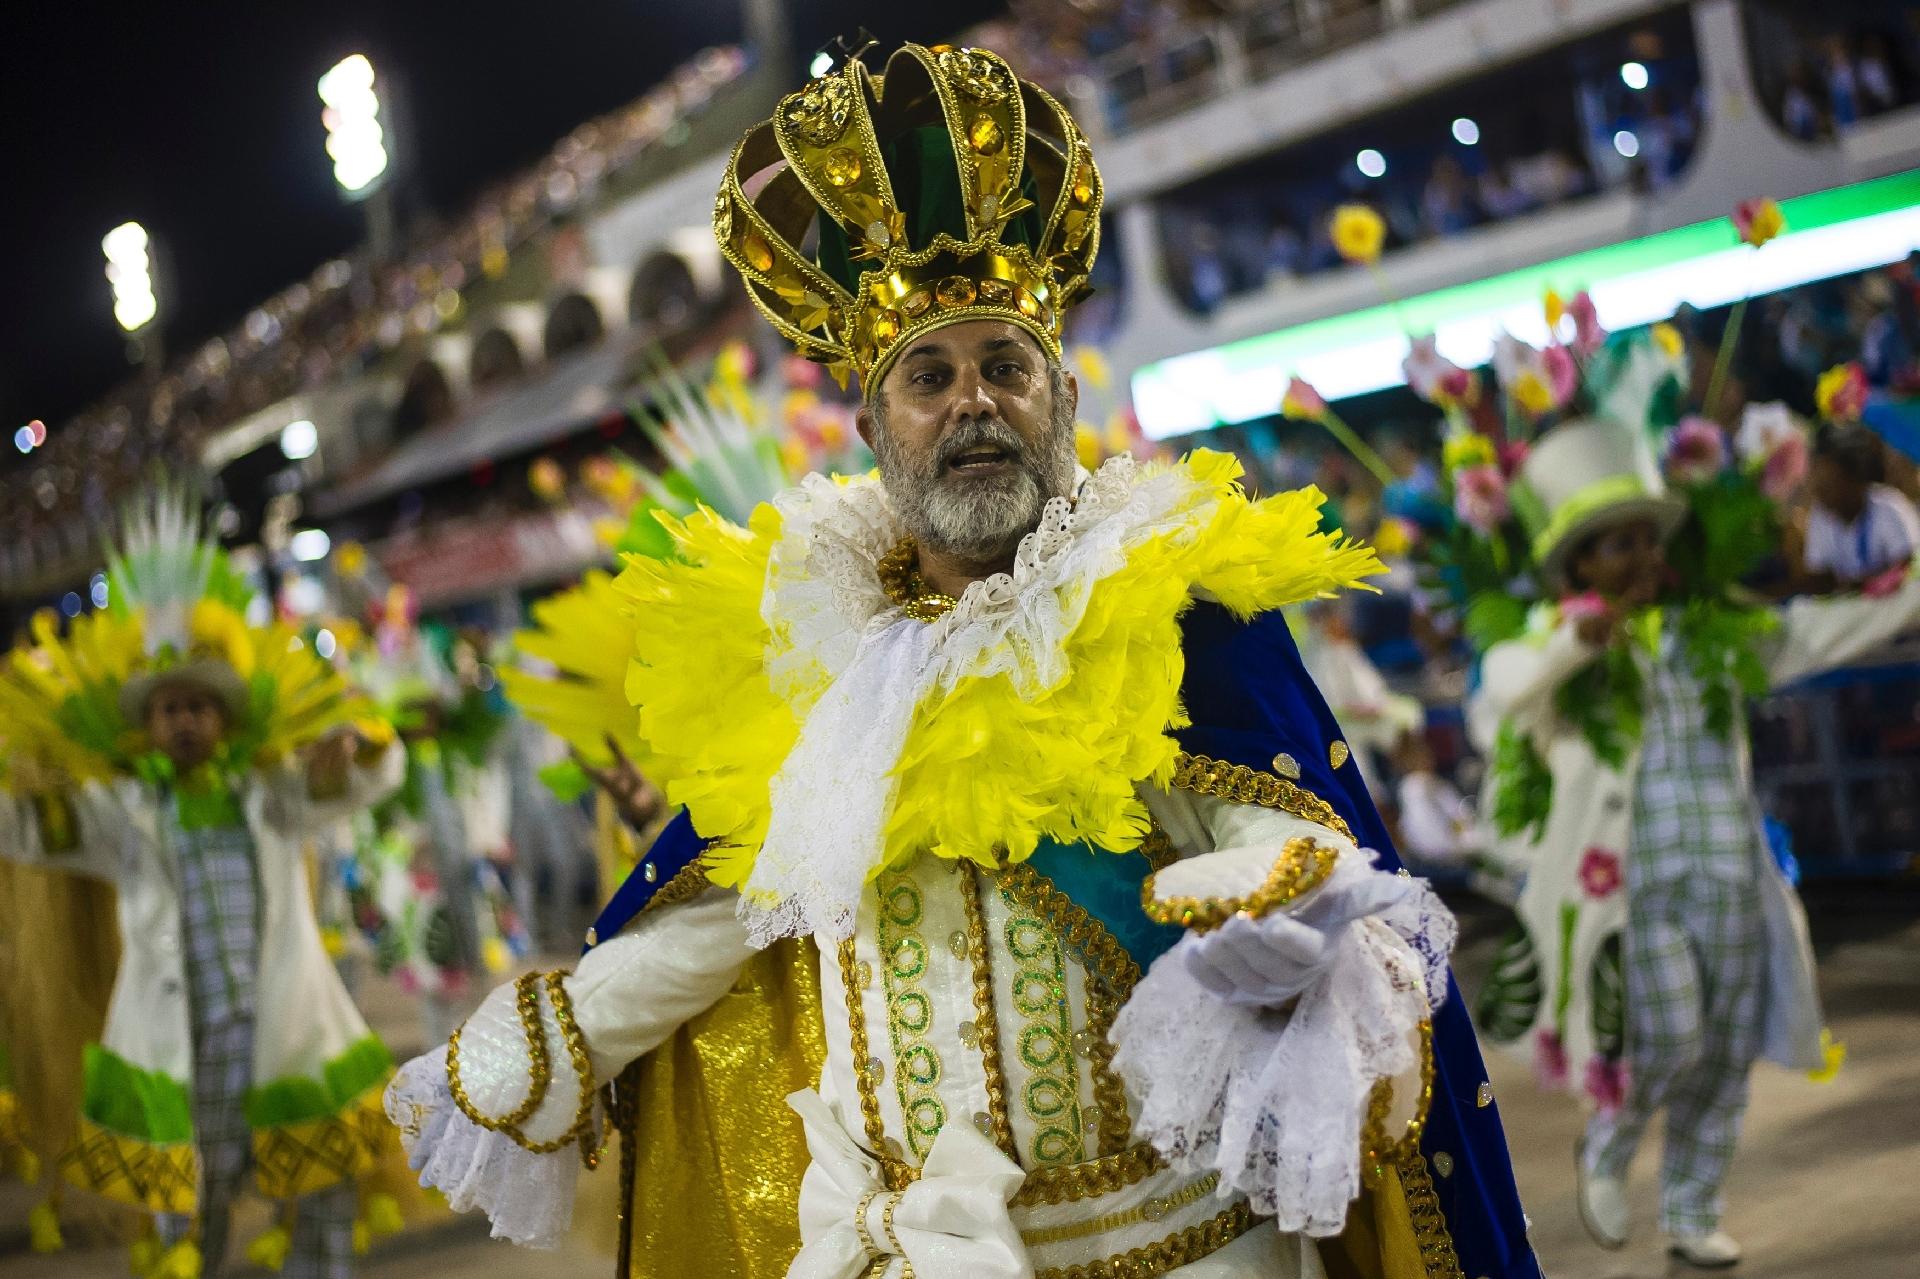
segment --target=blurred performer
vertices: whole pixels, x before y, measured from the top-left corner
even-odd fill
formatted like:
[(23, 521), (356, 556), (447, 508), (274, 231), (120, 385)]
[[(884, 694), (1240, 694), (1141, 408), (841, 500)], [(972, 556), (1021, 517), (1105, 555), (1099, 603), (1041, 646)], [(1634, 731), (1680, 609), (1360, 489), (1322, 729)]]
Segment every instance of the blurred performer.
[[(737, 528), (710, 512), (665, 522), (679, 555), (632, 562), (614, 586), (637, 616), (627, 690), (672, 799), (687, 805), (601, 919), (576, 972), (533, 976), (492, 994), (449, 1045), (408, 1065), (387, 1095), (424, 1179), (520, 1242), (551, 1242), (570, 1218), (583, 1142), (591, 1156), (601, 1082), (615, 1081), (614, 1126), (649, 1141), (676, 1116), (625, 1106), (622, 1071), (726, 996), (757, 951), (791, 955), (790, 1007), (806, 1017), (763, 1043), (733, 1041), (763, 1075), (742, 1119), (779, 1132), (766, 1092), (786, 1088), (811, 1160), (796, 1188), (773, 1165), (743, 1185), (694, 1186), (683, 1169), (634, 1170), (636, 1235), (713, 1198), (756, 1222), (798, 1203), (799, 1239), (758, 1263), (810, 1278), (1028, 1279), (1036, 1274), (1300, 1276), (1419, 1273), (1536, 1276), (1489, 1087), (1445, 970), (1453, 924), (1422, 883), (1402, 876), (1335, 722), (1304, 673), (1279, 608), (1349, 586), (1379, 568), (1371, 552), (1320, 533), (1317, 492), (1249, 501), (1232, 460), (1210, 454), (1154, 469), (1118, 457), (1089, 477), (1073, 466), (1074, 381), (1059, 367), (1061, 311), (1083, 291), (1098, 241), (1100, 178), (1071, 118), (989, 52), (907, 46), (876, 76), (856, 59), (789, 98), (737, 148), (715, 216), (722, 248), (776, 328), (865, 391), (859, 427), (880, 460), (880, 478), (810, 479)], [(822, 1027), (827, 1063), (812, 1087), (790, 1083), (788, 1041)], [(734, 1253), (722, 1235), (701, 1254), (721, 1274)]]
[[(1603, 1246), (1621, 1247), (1631, 1234), (1624, 1181), (1635, 1150), (1656, 1111), (1666, 1114), (1661, 1223), (1677, 1256), (1698, 1267), (1732, 1266), (1741, 1256), (1737, 1242), (1721, 1229), (1722, 1193), (1758, 1057), (1809, 1071), (1825, 1065), (1821, 1017), (1803, 911), (1764, 839), (1748, 754), (1742, 673), (1750, 668), (1774, 687), (1853, 660), (1920, 620), (1920, 583), (1908, 581), (1883, 600), (1802, 600), (1776, 613), (1672, 594), (1668, 542), (1688, 517), (1688, 503), (1666, 491), (1633, 430), (1597, 419), (1557, 426), (1534, 446), (1521, 475), (1539, 517), (1535, 545), (1547, 587), (1571, 595), (1550, 626), (1490, 649), (1472, 716), (1479, 739), (1525, 741), (1550, 770), (1552, 806), (1528, 851), (1529, 874), (1518, 907), (1532, 953), (1523, 966), (1504, 956), (1501, 969), (1523, 973), (1537, 1006), (1536, 1043), (1547, 1073), (1583, 1087), (1597, 1105), (1579, 1153), (1580, 1209), (1587, 1228)], [(1622, 738), (1616, 763), (1607, 763), (1577, 719), (1620, 704), (1631, 700), (1638, 739)]]
[(68, 641), (41, 637), (81, 692), (54, 705), (31, 659), (14, 661), (0, 685), (0, 700), (52, 764), (0, 807), (0, 852), (24, 862), (104, 879), (117, 885), (123, 962), (101, 1041), (87, 1048), (78, 1143), (61, 1158), (62, 1173), (78, 1186), (157, 1214), (159, 1240), (136, 1265), (160, 1279), (220, 1274), (227, 1248), (230, 1207), (250, 1169), (263, 1195), (295, 1203), (287, 1274), (341, 1279), (352, 1270), (357, 1177), (374, 1167), (379, 1142), (377, 1095), (392, 1065), (341, 987), (318, 932), (300, 850), (302, 840), (394, 787), (401, 757), (347, 729), (350, 707), (339, 680), (285, 628), (255, 629), (244, 621), (248, 592), (177, 494), (163, 492), (126, 519), (126, 548), (109, 566), (115, 612), (77, 621)]

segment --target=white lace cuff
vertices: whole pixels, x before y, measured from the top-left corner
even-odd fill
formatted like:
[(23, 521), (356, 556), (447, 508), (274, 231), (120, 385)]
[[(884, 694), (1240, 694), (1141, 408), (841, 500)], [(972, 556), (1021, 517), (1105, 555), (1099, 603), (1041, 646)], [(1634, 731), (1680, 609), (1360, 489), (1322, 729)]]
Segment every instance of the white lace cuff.
[[(1366, 916), (1328, 930), (1332, 957), (1290, 1010), (1232, 1004), (1213, 995), (1191, 974), (1187, 952), (1210, 940), (1192, 933), (1154, 963), (1123, 1009), (1110, 1036), (1117, 1048), (1113, 1064), (1136, 1102), (1136, 1129), (1175, 1167), (1194, 1174), (1220, 1173), (1222, 1189), (1245, 1193), (1256, 1213), (1275, 1216), (1280, 1231), (1326, 1237), (1343, 1229), (1349, 1204), (1362, 1187), (1364, 1149), (1387, 1146), (1390, 1134), (1406, 1134), (1422, 1107), (1426, 1019), (1445, 995), (1446, 959), (1453, 945), (1454, 922), (1424, 883), (1418, 883)], [(1382, 875), (1349, 852), (1320, 891), (1340, 890), (1349, 878)]]
[(411, 1167), (418, 1173), (421, 1184), (441, 1191), (457, 1212), (480, 1210), (491, 1220), (493, 1237), (536, 1248), (557, 1247), (571, 1220), (581, 1160), (571, 1146), (547, 1153), (533, 1153), (507, 1135), (480, 1127), (460, 1112), (449, 1087), (445, 1046), (405, 1064), (388, 1087), (385, 1099), (387, 1115), (401, 1131)]

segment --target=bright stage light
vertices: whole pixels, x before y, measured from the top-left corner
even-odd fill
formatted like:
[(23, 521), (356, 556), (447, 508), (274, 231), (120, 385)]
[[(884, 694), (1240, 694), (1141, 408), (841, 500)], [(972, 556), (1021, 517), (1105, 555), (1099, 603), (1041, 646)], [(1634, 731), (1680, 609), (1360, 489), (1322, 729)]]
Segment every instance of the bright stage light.
[(1615, 150), (1623, 157), (1631, 159), (1639, 155), (1641, 147), (1639, 139), (1635, 133), (1629, 130), (1620, 130), (1615, 133), (1612, 140)]
[(1454, 120), (1451, 127), (1452, 136), (1458, 143), (1468, 146), (1476, 145), (1480, 140), (1480, 128), (1472, 118), (1461, 117)]
[(294, 559), (303, 562), (312, 562), (324, 559), (331, 549), (330, 537), (323, 529), (309, 528), (293, 533), (288, 547)]
[(106, 275), (113, 292), (115, 318), (124, 331), (132, 333), (142, 329), (157, 317), (158, 305), (153, 283), (150, 236), (138, 222), (128, 222), (116, 227), (104, 236), (101, 243), (106, 260)]
[(312, 456), (317, 449), (317, 429), (313, 421), (302, 419), (288, 424), (281, 433), (280, 446), (284, 456), (291, 461), (303, 460)]
[(1368, 178), (1379, 178), (1385, 174), (1387, 167), (1386, 160), (1381, 152), (1371, 147), (1360, 151), (1356, 156), (1355, 163), (1359, 171)]
[(1620, 65), (1619, 74), (1622, 81), (1629, 89), (1636, 91), (1644, 90), (1650, 82), (1650, 76), (1647, 66), (1634, 60)]
[(366, 193), (386, 171), (389, 160), (381, 118), (381, 105), (375, 89), (375, 72), (370, 62), (363, 54), (354, 54), (338, 63), (320, 78), (317, 89), (324, 106), (321, 118), (327, 130), (326, 153), (333, 159), (335, 180), (351, 196)]

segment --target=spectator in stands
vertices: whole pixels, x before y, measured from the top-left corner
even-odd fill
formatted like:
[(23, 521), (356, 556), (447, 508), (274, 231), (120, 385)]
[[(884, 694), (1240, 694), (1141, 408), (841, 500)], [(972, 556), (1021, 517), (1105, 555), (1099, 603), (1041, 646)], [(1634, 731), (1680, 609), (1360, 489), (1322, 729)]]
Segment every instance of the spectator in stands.
[(1856, 77), (1864, 114), (1872, 115), (1891, 109), (1900, 104), (1900, 96), (1896, 88), (1892, 64), (1887, 41), (1883, 36), (1873, 32), (1861, 40), (1861, 51), (1856, 67)]
[(1782, 122), (1790, 136), (1803, 141), (1814, 141), (1825, 131), (1826, 124), (1814, 97), (1812, 87), (1813, 77), (1804, 62), (1797, 62), (1788, 73), (1782, 104)]
[(1835, 130), (1843, 130), (1857, 123), (1860, 117), (1858, 81), (1845, 36), (1832, 35), (1824, 43), (1824, 70), (1830, 118)]
[(1814, 502), (1808, 516), (1803, 555), (1803, 588), (1821, 593), (1857, 588), (1892, 569), (1903, 568), (1920, 549), (1920, 514), (1905, 496), (1884, 482), (1886, 470), (1885, 444), (1864, 425), (1826, 425), (1816, 434), (1809, 482)]
[(1435, 162), (1422, 195), (1421, 206), (1422, 229), (1427, 236), (1448, 236), (1468, 229), (1475, 220), (1472, 204), (1472, 187), (1463, 168), (1457, 159), (1450, 155), (1443, 155)]

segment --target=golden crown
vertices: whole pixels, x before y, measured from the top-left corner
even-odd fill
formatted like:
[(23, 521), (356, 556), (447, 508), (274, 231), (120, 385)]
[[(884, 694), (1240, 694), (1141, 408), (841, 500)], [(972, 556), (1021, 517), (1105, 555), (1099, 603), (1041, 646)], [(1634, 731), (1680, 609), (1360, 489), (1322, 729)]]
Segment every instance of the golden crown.
[(858, 56), (782, 100), (772, 118), (751, 130), (735, 148), (715, 205), (714, 230), (723, 254), (741, 275), (755, 305), (804, 357), (826, 364), (843, 385), (852, 372), (869, 395), (894, 356), (920, 334), (968, 318), (997, 318), (1019, 324), (1058, 359), (1063, 313), (1085, 293), (1098, 246), (1102, 185), (1089, 147), (1067, 110), (1038, 86), (1020, 80), (1001, 57), (985, 50), (907, 44), (888, 58), (884, 74), (872, 74)]

